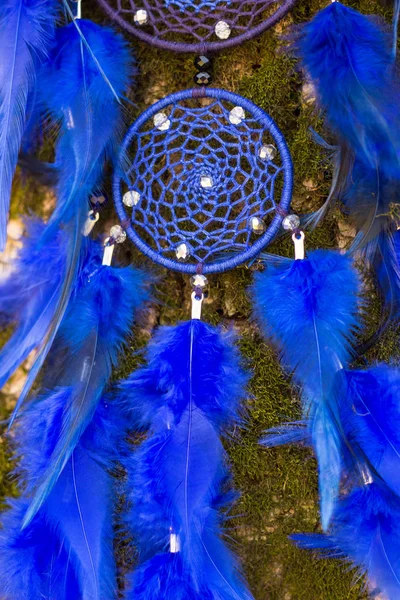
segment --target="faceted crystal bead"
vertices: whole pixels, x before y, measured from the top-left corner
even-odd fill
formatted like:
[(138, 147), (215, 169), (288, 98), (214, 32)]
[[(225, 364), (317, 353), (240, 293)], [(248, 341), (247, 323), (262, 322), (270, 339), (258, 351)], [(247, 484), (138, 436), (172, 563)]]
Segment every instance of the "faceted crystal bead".
[(119, 225), (115, 225), (111, 227), (110, 232), (110, 236), (115, 242), (116, 243), (122, 243), (126, 240), (127, 235), (124, 229)]
[(272, 161), (273, 159), (276, 155), (277, 150), (276, 149), (273, 145), (264, 145), (260, 148), (259, 153), (259, 155), (262, 160)]
[(208, 57), (204, 55), (200, 55), (195, 57), (194, 62), (195, 67), (200, 71), (211, 68), (212, 64), (211, 59)]
[(140, 9), (135, 12), (134, 17), (134, 21), (136, 24), (141, 26), (147, 23), (148, 18), (147, 11), (143, 9)]
[(236, 125), (241, 123), (245, 118), (245, 113), (244, 109), (240, 106), (236, 106), (230, 111), (229, 116), (229, 122)]
[(300, 225), (300, 218), (295, 214), (290, 214), (285, 217), (282, 222), (282, 226), (285, 230), (292, 231), (298, 229)]
[(231, 33), (231, 29), (229, 24), (224, 21), (220, 20), (215, 26), (215, 33), (217, 37), (224, 40), (229, 38)]
[(190, 280), (192, 287), (196, 287), (205, 288), (208, 286), (208, 281), (206, 277), (204, 275), (197, 274), (193, 276), (192, 276)]
[(202, 85), (206, 86), (210, 84), (212, 80), (211, 74), (207, 72), (203, 71), (202, 71), (195, 74), (193, 79), (196, 85)]
[(141, 196), (140, 195), (137, 191), (132, 190), (127, 192), (123, 195), (123, 199), (122, 199), (124, 204), (129, 207), (135, 206), (137, 205), (139, 201)]
[(259, 235), (263, 234), (266, 230), (266, 226), (265, 222), (261, 219), (257, 217), (252, 217), (250, 220), (250, 224), (252, 231), (258, 235)]
[(208, 189), (212, 187), (213, 185), (213, 178), (208, 175), (202, 175), (200, 178), (200, 184), (202, 188)]
[(161, 131), (165, 131), (169, 129), (171, 122), (167, 115), (162, 112), (160, 112), (153, 116), (153, 122), (156, 128)]
[(188, 260), (190, 256), (190, 252), (188, 247), (187, 244), (186, 244), (182, 242), (176, 247), (175, 251), (176, 257), (179, 261), (184, 262)]

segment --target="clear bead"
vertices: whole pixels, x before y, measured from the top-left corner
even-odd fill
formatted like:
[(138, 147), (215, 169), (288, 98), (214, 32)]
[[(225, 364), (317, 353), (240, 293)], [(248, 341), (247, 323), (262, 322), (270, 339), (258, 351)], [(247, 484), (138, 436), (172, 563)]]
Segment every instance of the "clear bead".
[(285, 230), (290, 231), (292, 231), (298, 229), (300, 225), (300, 218), (295, 214), (290, 214), (285, 217), (282, 222), (282, 226)]
[(135, 12), (134, 17), (134, 21), (136, 24), (141, 26), (147, 23), (148, 19), (147, 11), (143, 9), (140, 9)]
[(116, 243), (123, 243), (126, 239), (127, 235), (124, 229), (119, 225), (115, 225), (111, 227), (110, 232), (110, 236), (115, 242)]
[(198, 274), (191, 276), (190, 282), (192, 286), (192, 287), (196, 287), (205, 288), (208, 286), (208, 282), (207, 278), (204, 275)]
[(156, 114), (153, 118), (153, 122), (156, 128), (161, 131), (165, 131), (169, 129), (171, 124), (170, 120), (166, 114), (162, 112)]
[(220, 20), (215, 26), (215, 34), (216, 34), (218, 38), (223, 39), (221, 40), (227, 39), (230, 37), (231, 31), (230, 25), (224, 21)]
[(124, 204), (129, 207), (136, 206), (141, 198), (140, 194), (136, 191), (128, 191), (123, 195), (123, 199), (122, 199)]
[(263, 234), (266, 230), (266, 226), (265, 222), (261, 219), (257, 217), (252, 217), (250, 220), (250, 226), (253, 232), (259, 235)]
[(229, 116), (229, 122), (235, 125), (240, 124), (245, 118), (245, 113), (244, 109), (240, 106), (236, 106), (230, 111)]
[(179, 261), (184, 262), (185, 262), (189, 259), (190, 255), (189, 246), (188, 248), (187, 244), (182, 242), (178, 245), (177, 246), (175, 250), (176, 257)]
[(262, 160), (271, 161), (273, 160), (276, 155), (277, 151), (274, 145), (264, 145), (260, 148), (259, 152), (259, 156)]
[(212, 188), (213, 184), (213, 178), (207, 175), (202, 175), (200, 178), (200, 184), (202, 188), (206, 188), (207, 189)]

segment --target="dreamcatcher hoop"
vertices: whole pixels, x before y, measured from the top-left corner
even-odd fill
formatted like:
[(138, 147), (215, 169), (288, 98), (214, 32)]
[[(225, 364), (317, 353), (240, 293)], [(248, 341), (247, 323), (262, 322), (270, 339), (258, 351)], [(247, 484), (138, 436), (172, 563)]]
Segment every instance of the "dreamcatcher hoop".
[(112, 19), (131, 34), (148, 44), (171, 51), (205, 54), (236, 46), (259, 35), (282, 19), (295, 4), (297, 0), (254, 0), (250, 3), (246, 0), (97, 0)]
[[(129, 129), (122, 146), (120, 156), (121, 164), (129, 165), (123, 171), (115, 171), (113, 186), (115, 206), (122, 226), (133, 243), (149, 258), (162, 266), (185, 273), (217, 273), (233, 268), (256, 257), (275, 236), (290, 205), (293, 181), (292, 162), (285, 139), (271, 117), (249, 100), (228, 91), (210, 88), (198, 88), (174, 93), (159, 101), (144, 111)], [(187, 245), (188, 262), (182, 262), (176, 258), (179, 245)], [(132, 207), (132, 218), (127, 215), (126, 205)], [(274, 201), (280, 187), (280, 201)]]

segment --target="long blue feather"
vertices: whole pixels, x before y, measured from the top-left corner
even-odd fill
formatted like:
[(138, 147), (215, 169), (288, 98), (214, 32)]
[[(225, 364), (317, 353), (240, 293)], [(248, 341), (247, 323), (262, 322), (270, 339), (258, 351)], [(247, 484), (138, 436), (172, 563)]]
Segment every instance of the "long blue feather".
[(113, 553), (113, 518), (116, 490), (111, 472), (114, 462), (118, 457), (118, 441), (126, 426), (126, 418), (123, 410), (116, 401), (102, 400), (92, 421), (72, 454), (54, 488), (34, 519), (25, 529), (21, 531), (21, 525), (29, 504), (29, 493), (46, 468), (47, 462), (52, 456), (62, 424), (62, 417), (70, 396), (69, 388), (61, 388), (54, 393), (36, 401), (28, 409), (18, 423), (17, 432), (18, 450), (21, 456), (18, 470), (26, 487), (22, 498), (10, 501), (11, 507), (4, 515), (0, 537), (0, 594), (6, 600), (36, 600), (40, 598), (47, 600), (70, 600), (79, 598), (83, 600), (110, 600), (116, 597), (116, 571)]
[(255, 315), (259, 322), (265, 336), (275, 344), (280, 354), (284, 367), (293, 374), (294, 381), (301, 387), (304, 415), (308, 418), (312, 442), (318, 461), (322, 525), (325, 529), (328, 525), (339, 489), (342, 466), (342, 448), (345, 443), (344, 433), (341, 427), (336, 395), (336, 373), (349, 361), (351, 354), (350, 346), (357, 323), (359, 278), (349, 256), (329, 251), (318, 250), (313, 252), (304, 260), (296, 260), (280, 266), (268, 266), (263, 273), (257, 274), (252, 290)]
[[(39, 242), (45, 256), (47, 244), (52, 244), (59, 235), (60, 225), (64, 229), (67, 242), (63, 251), (65, 255), (65, 275), (61, 281), (55, 281), (53, 291), (56, 301), (49, 325), (43, 332), (39, 351), (18, 401), (14, 416), (31, 390), (51, 346), (63, 317), (77, 277), (84, 254), (82, 230), (88, 210), (90, 196), (100, 184), (105, 161), (109, 159), (114, 161), (122, 123), (122, 111), (114, 93), (122, 96), (128, 87), (132, 74), (132, 62), (128, 48), (122, 38), (110, 29), (82, 20), (79, 25), (87, 46), (73, 23), (57, 30), (54, 47), (40, 74), (42, 101), (52, 119), (60, 128), (56, 147), (55, 164), (58, 173), (57, 200), (56, 208)], [(110, 90), (109, 82), (114, 86)]]
[[(374, 17), (365, 16), (339, 2), (332, 2), (322, 10), (309, 22), (299, 28), (294, 40), (294, 50), (314, 86), (318, 102), (326, 117), (327, 126), (335, 135), (339, 151), (337, 156), (333, 186), (328, 202), (338, 198), (344, 202), (358, 233), (356, 248), (368, 242), (387, 226), (388, 216), (387, 208), (392, 201), (399, 202), (394, 190), (400, 179), (400, 119), (396, 103), (400, 90), (399, 80), (396, 67), (393, 61), (392, 38), (389, 30)], [(311, 220), (318, 221), (327, 210), (325, 205)]]
[(371, 589), (382, 592), (389, 600), (396, 600), (400, 594), (400, 530), (399, 526), (400, 510), (400, 411), (398, 396), (400, 373), (398, 369), (383, 364), (364, 371), (351, 371), (346, 374), (347, 392), (341, 403), (342, 420), (350, 445), (360, 448), (368, 459), (371, 468), (366, 473), (364, 486), (354, 482), (350, 472), (346, 480), (349, 491), (337, 505), (328, 535), (292, 535), (300, 547), (320, 550), (323, 556), (339, 557), (352, 561), (355, 567), (368, 575)]
[(350, 146), (358, 159), (366, 166), (373, 168), (379, 165), (385, 175), (399, 177), (400, 166), (398, 153), (400, 130), (400, 123), (396, 102), (398, 91), (398, 81), (392, 61), (390, 32), (379, 26), (376, 19), (363, 15), (340, 2), (332, 2), (317, 14), (312, 20), (301, 27), (294, 45), (304, 68), (315, 85), (318, 100), (325, 113), (328, 124), (338, 137), (340, 142)]
[(58, 296), (56, 291), (60, 288), (65, 273), (66, 263), (65, 253), (66, 237), (63, 230), (50, 242), (44, 253), (40, 240), (46, 226), (40, 219), (34, 218), (25, 219), (27, 234), (24, 239), (22, 247), (13, 262), (10, 275), (0, 283), (0, 310), (16, 325), (13, 333), (0, 352), (0, 389), (4, 385), (17, 368), (25, 361), (29, 354), (40, 346), (49, 327), (57, 305)]
[(29, 523), (49, 494), (69, 459), (77, 443), (91, 420), (111, 374), (112, 367), (116, 364), (119, 352), (132, 324), (135, 312), (146, 298), (143, 274), (130, 267), (122, 268), (102, 266), (99, 258), (97, 245), (93, 243), (92, 258), (87, 264), (80, 277), (81, 284), (61, 324), (56, 343), (58, 355), (57, 362), (52, 368), (51, 385), (66, 387), (70, 390), (70, 396), (63, 413), (60, 431), (52, 455), (48, 458), (46, 468), (37, 482), (32, 501), (24, 521), (24, 527)]
[(36, 73), (39, 63), (46, 58), (52, 39), (57, 10), (57, 0), (4, 0), (0, 7), (0, 52), (1, 56), (0, 67), (0, 251), (4, 250), (12, 182), (22, 138), (27, 120), (28, 99), (36, 84)]
[[(131, 578), (126, 598), (145, 599), (199, 598), (237, 600), (251, 597), (237, 570), (236, 561), (221, 539), (223, 531), (223, 520), (220, 509), (231, 502), (232, 496), (223, 492), (229, 479), (225, 465), (226, 457), (219, 437), (223, 429), (238, 420), (239, 400), (243, 396), (246, 377), (241, 370), (231, 336), (226, 339), (218, 330), (199, 321), (193, 321), (173, 327), (160, 329), (147, 351), (148, 365), (135, 372), (120, 385), (120, 400), (130, 409), (137, 427), (149, 429), (149, 438), (125, 462), (128, 475), (127, 494), (132, 505), (126, 519), (127, 526), (134, 536), (139, 549), (140, 565)], [(170, 533), (179, 537), (180, 549), (176, 554), (170, 546)]]

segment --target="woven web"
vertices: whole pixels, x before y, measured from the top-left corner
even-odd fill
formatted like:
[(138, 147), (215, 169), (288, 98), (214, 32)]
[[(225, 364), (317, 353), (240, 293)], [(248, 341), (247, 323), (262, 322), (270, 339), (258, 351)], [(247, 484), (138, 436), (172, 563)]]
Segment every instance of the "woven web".
[[(231, 123), (233, 104), (223, 99), (184, 100), (168, 106), (148, 120), (134, 136), (128, 150), (128, 167), (124, 181), (120, 182), (122, 195), (129, 191), (134, 192), (139, 200), (132, 208), (132, 224), (136, 234), (160, 255), (176, 260), (176, 247), (184, 242), (190, 250), (190, 262), (205, 262), (210, 259), (217, 260), (225, 251), (248, 249), (257, 237), (252, 228), (253, 216), (261, 219), (267, 229), (274, 216), (282, 187), (284, 173), (278, 151), (273, 160), (262, 158), (265, 147), (275, 150), (276, 144), (270, 132), (246, 110), (243, 120), (237, 124)], [(157, 119), (166, 130), (158, 130), (153, 121)]]
[(178, 7), (181, 11), (185, 10), (189, 8), (193, 8), (194, 10), (198, 11), (204, 8), (214, 9), (220, 4), (224, 3), (225, 5), (229, 5), (233, 0), (164, 0), (167, 7), (172, 6)]
[[(249, 39), (262, 31), (262, 23), (267, 27), (275, 21), (274, 15), (279, 14), (278, 20), (294, 4), (296, 0), (253, 0), (249, 1), (237, 0), (99, 0), (100, 4), (106, 9), (109, 14), (132, 33), (153, 44), (176, 50), (184, 50), (185, 45), (189, 46), (198, 45), (197, 51), (205, 52), (210, 45), (214, 49), (224, 45), (237, 39), (239, 43), (245, 39)], [(217, 35), (215, 30), (216, 24), (221, 21), (227, 23), (231, 30), (229, 38), (221, 40)], [(134, 17), (138, 10), (145, 10), (147, 14), (147, 23), (139, 25)]]

